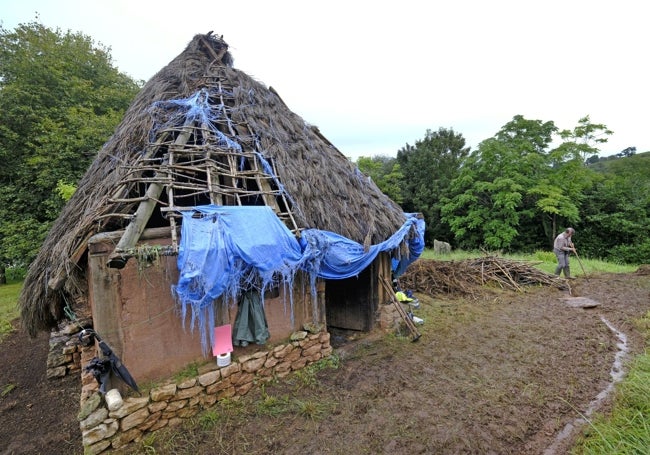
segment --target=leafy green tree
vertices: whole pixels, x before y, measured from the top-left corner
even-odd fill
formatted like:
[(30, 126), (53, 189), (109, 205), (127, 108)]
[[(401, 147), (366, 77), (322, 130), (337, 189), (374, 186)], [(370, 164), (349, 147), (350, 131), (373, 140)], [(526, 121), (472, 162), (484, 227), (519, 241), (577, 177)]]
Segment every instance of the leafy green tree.
[[(445, 198), (442, 210), (443, 218), (450, 226), (460, 246), (470, 249), (484, 247), (495, 249), (512, 249), (521, 231), (521, 224), (534, 218), (536, 213), (529, 189), (546, 177), (548, 170), (546, 151), (557, 129), (553, 122), (543, 122), (539, 120), (528, 120), (519, 115), (501, 128), (495, 137), (484, 140), (463, 164), (459, 176), (451, 182), (451, 197)], [(535, 229), (526, 236), (529, 242), (540, 235)], [(526, 246), (520, 242), (519, 247)]]
[(585, 195), (583, 207), (583, 221), (577, 226), (580, 237), (580, 247), (588, 256), (628, 263), (650, 263), (650, 153), (635, 155), (622, 155), (615, 159), (599, 162), (592, 167), (599, 177)]
[[(443, 208), (443, 219), (448, 222), (458, 241), (466, 248), (482, 247), (526, 251), (549, 247), (558, 231), (570, 224), (575, 226), (581, 222), (580, 209), (585, 199), (585, 192), (594, 185), (597, 175), (585, 165), (586, 157), (599, 153), (596, 145), (605, 141), (610, 131), (603, 125), (590, 123), (589, 117), (582, 118), (574, 130), (559, 131), (552, 121), (529, 120), (517, 115), (492, 138), (483, 141), (464, 163), (459, 177), (452, 182), (452, 197), (446, 199)], [(550, 149), (556, 135), (563, 141), (556, 149)]]
[(578, 125), (572, 130), (563, 130), (559, 132), (559, 135), (564, 142), (565, 150), (572, 155), (572, 158), (580, 159), (586, 163), (588, 159), (598, 154), (598, 146), (607, 142), (608, 136), (614, 133), (603, 124), (597, 124), (591, 123), (590, 116), (586, 116), (578, 120)]
[(403, 177), (400, 166), (395, 159), (387, 156), (377, 156), (373, 157), (358, 157), (356, 164), (360, 171), (371, 178), (382, 192), (395, 202), (401, 205), (403, 201), (403, 197), (401, 192), (401, 188)]
[[(559, 132), (559, 136), (562, 141), (560, 145), (549, 153), (550, 163), (553, 170), (545, 181), (552, 186), (554, 197), (547, 193), (537, 192), (541, 196), (537, 203), (544, 216), (542, 220), (546, 230), (549, 243), (560, 231), (558, 224), (580, 226), (582, 218), (580, 209), (585, 201), (587, 191), (595, 185), (600, 178), (588, 165), (591, 158), (598, 155), (599, 145), (607, 142), (608, 138), (612, 133), (604, 124), (592, 124), (588, 115), (578, 120), (578, 125), (572, 130), (563, 130)], [(531, 191), (540, 190), (538, 186)]]
[(424, 138), (416, 141), (414, 147), (408, 144), (397, 152), (397, 160), (404, 175), (401, 185), (404, 209), (409, 212), (419, 212), (423, 214), (426, 222), (426, 230), (425, 237), (427, 244), (431, 245), (435, 239), (449, 242), (452, 236), (449, 226), (441, 217), (442, 199), (448, 195), (451, 181), (458, 176), (461, 165), (470, 152), (462, 135), (453, 131), (453, 129), (439, 128), (438, 131), (427, 130)]
[(0, 160), (3, 164), (0, 169), (0, 262), (5, 265), (28, 264), (34, 256), (51, 223), (57, 216), (65, 201), (56, 189), (62, 185), (74, 185), (84, 173), (100, 148), (112, 133), (141, 85), (117, 70), (112, 63), (109, 49), (94, 45), (91, 38), (82, 34), (50, 29), (37, 22), (19, 25), (15, 30), (7, 30), (0, 26)]

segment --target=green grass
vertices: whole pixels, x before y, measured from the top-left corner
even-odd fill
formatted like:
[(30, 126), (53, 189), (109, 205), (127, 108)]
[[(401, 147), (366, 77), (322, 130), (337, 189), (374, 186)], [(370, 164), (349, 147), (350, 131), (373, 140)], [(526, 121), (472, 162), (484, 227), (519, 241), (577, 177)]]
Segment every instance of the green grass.
[(190, 379), (198, 376), (199, 362), (192, 362), (180, 371), (174, 374), (173, 378), (176, 383), (181, 382), (187, 379)]
[[(645, 454), (650, 453), (650, 352), (646, 349), (645, 353), (635, 358), (626, 377), (617, 387), (612, 412), (606, 416), (598, 416), (591, 421), (588, 429), (572, 450), (572, 454), (577, 455), (587, 454), (591, 455), (628, 454)], [(637, 327), (644, 333), (647, 346), (650, 342), (650, 310), (644, 317), (635, 322)]]
[(306, 367), (294, 372), (293, 376), (297, 381), (296, 390), (300, 389), (302, 386), (309, 387), (313, 387), (318, 385), (318, 380), (315, 374), (324, 369), (337, 369), (340, 364), (340, 358), (335, 354), (330, 356), (306, 366)]
[(13, 330), (11, 322), (19, 316), (19, 311), (17, 304), (19, 294), (22, 288), (22, 281), (20, 282), (15, 282), (4, 285), (0, 285), (0, 341), (9, 333)]
[(572, 454), (646, 454), (650, 452), (650, 355), (646, 354), (636, 357), (626, 378), (617, 389), (614, 408), (608, 416), (599, 416), (589, 423), (589, 427), (585, 434), (573, 449)]

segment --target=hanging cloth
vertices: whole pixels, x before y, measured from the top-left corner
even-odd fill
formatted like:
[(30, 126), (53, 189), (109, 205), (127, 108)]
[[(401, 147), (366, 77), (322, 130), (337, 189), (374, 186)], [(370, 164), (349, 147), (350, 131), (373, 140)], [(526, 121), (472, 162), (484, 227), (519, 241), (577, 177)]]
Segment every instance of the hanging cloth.
[(267, 322), (259, 292), (253, 291), (245, 291), (242, 296), (233, 329), (233, 344), (236, 345), (246, 346), (250, 343), (255, 343), (261, 345), (265, 344), (270, 336)]

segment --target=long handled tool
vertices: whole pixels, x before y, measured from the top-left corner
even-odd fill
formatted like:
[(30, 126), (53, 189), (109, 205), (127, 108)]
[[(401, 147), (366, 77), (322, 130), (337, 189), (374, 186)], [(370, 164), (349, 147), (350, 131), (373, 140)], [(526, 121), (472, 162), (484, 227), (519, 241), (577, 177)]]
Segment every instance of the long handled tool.
[(574, 253), (579, 263), (584, 275), (588, 282), (588, 280), (587, 275), (584, 267), (575, 247), (573, 249), (573, 253)]
[(389, 295), (393, 304), (404, 321), (408, 329), (411, 334), (411, 340), (414, 342), (418, 340), (421, 336), (416, 327), (414, 322), (408, 315), (405, 311), (400, 302), (396, 299), (395, 293), (390, 284), (384, 276), (380, 276), (380, 280), (385, 290)]

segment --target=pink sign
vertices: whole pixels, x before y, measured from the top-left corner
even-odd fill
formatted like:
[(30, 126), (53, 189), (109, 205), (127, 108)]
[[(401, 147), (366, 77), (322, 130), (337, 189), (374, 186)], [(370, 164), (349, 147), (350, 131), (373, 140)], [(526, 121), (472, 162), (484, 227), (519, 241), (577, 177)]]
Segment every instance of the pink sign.
[(224, 354), (229, 353), (233, 351), (231, 324), (220, 326), (214, 328), (214, 337), (213, 356), (217, 356), (220, 354)]

